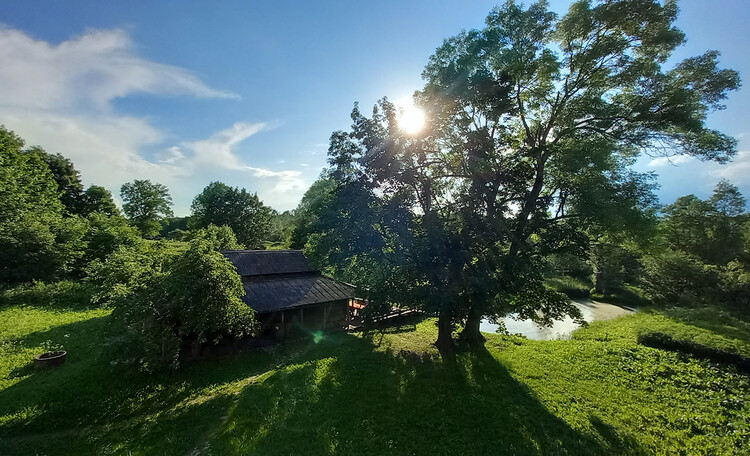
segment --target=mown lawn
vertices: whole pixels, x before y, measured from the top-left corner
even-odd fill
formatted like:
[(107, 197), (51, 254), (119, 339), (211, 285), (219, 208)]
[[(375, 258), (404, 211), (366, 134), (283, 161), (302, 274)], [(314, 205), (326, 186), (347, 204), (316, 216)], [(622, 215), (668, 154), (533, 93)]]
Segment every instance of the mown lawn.
[[(621, 319), (596, 323), (576, 333), (572, 341), (531, 341), (515, 337), (490, 335), (484, 351), (460, 353), (454, 361), (442, 361), (430, 344), (436, 333), (432, 319), (371, 335), (336, 334), (314, 344), (312, 338), (263, 351), (248, 351), (232, 357), (185, 364), (181, 370), (148, 374), (114, 362), (118, 331), (105, 309), (48, 307), (15, 302), (0, 304), (0, 454), (597, 454), (750, 454), (750, 389), (747, 377), (734, 372), (732, 368), (636, 344), (638, 332), (656, 330), (749, 355), (750, 327), (742, 321), (723, 317), (715, 311), (645, 311)], [(29, 366), (30, 358), (45, 347), (60, 344), (70, 352), (67, 364), (54, 370), (38, 371)]]

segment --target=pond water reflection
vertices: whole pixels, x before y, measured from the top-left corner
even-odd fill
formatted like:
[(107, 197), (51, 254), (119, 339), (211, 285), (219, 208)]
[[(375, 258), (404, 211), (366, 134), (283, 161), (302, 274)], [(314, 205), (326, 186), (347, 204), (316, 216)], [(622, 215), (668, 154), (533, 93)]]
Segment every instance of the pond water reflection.
[[(552, 327), (542, 327), (530, 320), (516, 320), (509, 316), (502, 319), (507, 329), (510, 334), (521, 334), (530, 339), (541, 340), (568, 339), (574, 330), (580, 327), (569, 316), (562, 320), (556, 320)], [(610, 304), (587, 300), (573, 300), (573, 304), (580, 309), (586, 322), (591, 322), (599, 320), (606, 320), (633, 313), (635, 310)], [(484, 319), (479, 330), (489, 333), (495, 333), (499, 326)]]

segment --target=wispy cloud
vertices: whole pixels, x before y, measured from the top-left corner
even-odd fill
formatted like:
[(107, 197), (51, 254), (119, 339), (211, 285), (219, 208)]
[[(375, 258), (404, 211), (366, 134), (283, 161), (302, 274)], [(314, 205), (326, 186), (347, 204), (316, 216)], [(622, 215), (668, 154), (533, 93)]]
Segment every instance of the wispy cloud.
[(713, 174), (729, 180), (736, 183), (750, 186), (750, 151), (745, 150), (743, 151), (739, 151), (732, 161), (729, 163), (720, 167), (712, 172)]
[(18, 30), (4, 27), (0, 29), (0, 61), (5, 62), (0, 67), (0, 99), (4, 105), (31, 107), (42, 109), (68, 109), (72, 108), (110, 110), (112, 100), (137, 93), (147, 93), (165, 95), (186, 95), (205, 98), (238, 98), (237, 93), (211, 88), (185, 69), (148, 60), (137, 55), (129, 35), (123, 30), (92, 30), (58, 44), (34, 39)]
[(682, 163), (686, 163), (692, 160), (693, 157), (686, 155), (677, 155), (669, 157), (662, 157), (656, 158), (650, 161), (648, 165), (651, 167), (663, 167), (669, 165), (677, 165)]
[(143, 152), (163, 145), (168, 135), (146, 118), (118, 113), (113, 104), (114, 100), (136, 94), (224, 99), (239, 99), (236, 93), (211, 87), (186, 69), (150, 60), (138, 55), (136, 48), (126, 30), (92, 30), (57, 44), (36, 39), (20, 31), (0, 25), (0, 106), (0, 122), (34, 144), (62, 154), (71, 159), (82, 173), (85, 182), (105, 185), (116, 195), (121, 184), (136, 178), (147, 178), (169, 185), (178, 211), (184, 211), (206, 180), (225, 179), (249, 187), (271, 203), (286, 208), (295, 204), (306, 187), (299, 170), (272, 170), (247, 164), (237, 155), (236, 146), (252, 136), (275, 126), (266, 122), (250, 123), (241, 121), (202, 140), (171, 141), (151, 161), (145, 158)]
[[(177, 149), (183, 158), (172, 163), (187, 172), (193, 172), (198, 169), (215, 168), (239, 172), (248, 172), (254, 177), (274, 182), (270, 191), (286, 193), (303, 191), (306, 186), (301, 171), (293, 170), (283, 170), (277, 171), (248, 165), (237, 155), (235, 148), (244, 140), (270, 127), (268, 123), (246, 123), (240, 122), (227, 129), (215, 133), (208, 139), (184, 143)], [(174, 156), (174, 148), (171, 148), (164, 153)], [(182, 151), (191, 151), (186, 156)]]

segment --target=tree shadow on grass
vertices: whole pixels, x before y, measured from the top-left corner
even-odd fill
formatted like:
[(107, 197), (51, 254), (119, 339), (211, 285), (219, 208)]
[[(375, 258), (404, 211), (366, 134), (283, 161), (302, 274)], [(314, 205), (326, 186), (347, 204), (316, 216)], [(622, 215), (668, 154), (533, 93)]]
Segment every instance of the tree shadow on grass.
[(548, 410), (490, 354), (484, 350), (459, 354), (451, 364), (428, 356), (416, 359), (377, 349), (370, 340), (348, 334), (333, 335), (318, 344), (303, 340), (266, 351), (247, 351), (230, 358), (192, 363), (177, 371), (149, 375), (111, 366), (96, 343), (107, 336), (106, 316), (29, 335), (29, 340), (46, 340), (55, 331), (76, 334), (76, 354), (69, 363), (56, 370), (39, 372), (0, 392), (0, 418), (16, 413), (21, 417), (0, 427), (0, 453), (19, 454), (42, 451), (51, 454), (111, 453), (160, 454), (185, 454), (201, 452), (216, 454), (608, 454), (621, 444), (576, 431)]
[(700, 328), (705, 329), (730, 339), (737, 339), (750, 345), (750, 320), (747, 315), (725, 309), (719, 309), (715, 307), (697, 307), (689, 308), (674, 307), (664, 310), (664, 314), (669, 317), (682, 323)]
[[(141, 372), (135, 365), (113, 365), (109, 354), (118, 347), (108, 347), (119, 329), (109, 315), (73, 323), (29, 334), (11, 342), (20, 350), (34, 348), (47, 341), (63, 344), (69, 355), (66, 364), (53, 369), (37, 370), (24, 365), (11, 371), (11, 377), (26, 377), (0, 392), (0, 454), (30, 454), (49, 448), (48, 454), (98, 453), (105, 447), (119, 448), (120, 444), (135, 439), (140, 447), (152, 434), (150, 430), (172, 425), (192, 434), (193, 429), (182, 421), (191, 415), (210, 416), (220, 402), (195, 403), (186, 408), (180, 405), (212, 386), (220, 387), (269, 370), (283, 357), (284, 347), (271, 351), (256, 351), (240, 353), (230, 359), (204, 361), (186, 364), (179, 370), (166, 370), (154, 373)], [(153, 439), (164, 441), (160, 434)], [(215, 398), (223, 397), (219, 391)]]
[(352, 339), (335, 347), (323, 347), (311, 353), (307, 361), (293, 368), (279, 370), (263, 381), (248, 385), (229, 410), (225, 420), (209, 440), (210, 447), (223, 454), (584, 454), (604, 454), (612, 449), (601, 445), (599, 440), (576, 431), (541, 405), (527, 388), (512, 378), (504, 367), (486, 351), (459, 354), (454, 362), (445, 363), (429, 357), (419, 361), (408, 361), (391, 353), (376, 350), (364, 339)]

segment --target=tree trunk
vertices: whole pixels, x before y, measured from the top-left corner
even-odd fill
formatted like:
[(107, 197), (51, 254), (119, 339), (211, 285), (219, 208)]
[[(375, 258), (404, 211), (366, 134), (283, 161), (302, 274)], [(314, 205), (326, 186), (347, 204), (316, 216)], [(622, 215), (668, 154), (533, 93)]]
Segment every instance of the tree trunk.
[(603, 292), (603, 272), (599, 270), (596, 270), (594, 275), (595, 277), (595, 293), (600, 294), (604, 293)]
[(438, 338), (435, 345), (442, 355), (451, 354), (455, 352), (455, 345), (452, 339), (452, 323), (451, 319), (452, 315), (451, 309), (447, 308), (440, 311), (438, 322)]
[(467, 342), (470, 346), (474, 347), (484, 345), (485, 337), (481, 334), (480, 327), (482, 319), (482, 313), (472, 306), (467, 317), (466, 324), (461, 334), (461, 339)]

